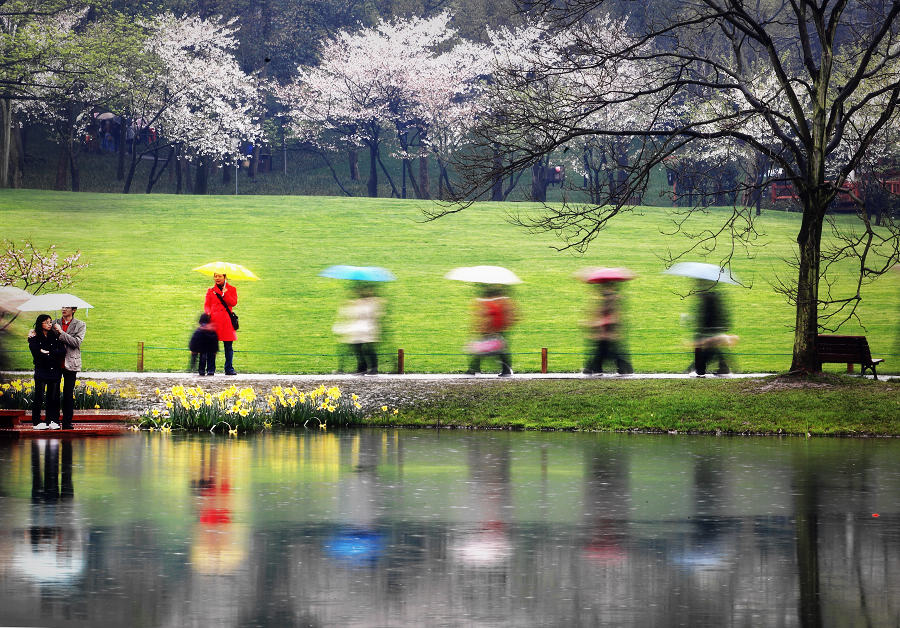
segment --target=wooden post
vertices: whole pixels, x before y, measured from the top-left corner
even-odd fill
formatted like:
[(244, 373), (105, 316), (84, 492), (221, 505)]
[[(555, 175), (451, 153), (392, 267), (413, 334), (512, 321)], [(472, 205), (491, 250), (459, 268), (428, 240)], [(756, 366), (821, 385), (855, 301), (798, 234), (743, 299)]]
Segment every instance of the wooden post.
[(144, 372), (144, 341), (138, 341), (138, 347), (137, 372)]
[(398, 363), (397, 361), (398, 366), (397, 370), (398, 374), (405, 374), (405, 356), (403, 348), (398, 348)]
[(548, 352), (547, 348), (542, 348), (541, 353), (541, 373), (546, 374), (548, 371)]
[(846, 372), (849, 373), (853, 373), (854, 371), (854, 363), (847, 363), (846, 368)]

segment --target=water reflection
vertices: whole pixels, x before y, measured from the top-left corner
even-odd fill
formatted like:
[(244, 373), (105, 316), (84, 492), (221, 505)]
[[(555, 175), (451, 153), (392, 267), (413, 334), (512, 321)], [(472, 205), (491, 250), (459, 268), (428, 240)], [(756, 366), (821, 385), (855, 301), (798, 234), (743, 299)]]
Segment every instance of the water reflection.
[(248, 439), (143, 435), (113, 440), (0, 442), (0, 625), (267, 626), (548, 626), (552, 625), (695, 626), (764, 625), (802, 626), (897, 625), (900, 614), (900, 536), (896, 505), (900, 496), (900, 443), (890, 440), (678, 438), (624, 435), (528, 434), (366, 430), (356, 432), (268, 434)]

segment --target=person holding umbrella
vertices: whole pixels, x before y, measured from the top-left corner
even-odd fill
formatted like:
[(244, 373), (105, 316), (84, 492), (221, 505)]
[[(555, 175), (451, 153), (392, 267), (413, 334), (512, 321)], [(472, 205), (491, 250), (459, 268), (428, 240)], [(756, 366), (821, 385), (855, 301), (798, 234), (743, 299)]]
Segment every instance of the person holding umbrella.
[(356, 374), (376, 375), (378, 371), (378, 360), (376, 348), (380, 337), (381, 319), (384, 313), (384, 301), (376, 295), (374, 284), (367, 282), (353, 282), (352, 287), (354, 296), (339, 308), (337, 320), (333, 326), (333, 331), (341, 336), (343, 342), (350, 347), (357, 360)]
[(592, 309), (590, 317), (586, 324), (589, 340), (592, 345), (592, 354), (582, 372), (587, 375), (603, 375), (604, 362), (611, 361), (615, 363), (617, 374), (630, 374), (634, 372), (624, 347), (622, 330), (621, 297), (618, 287), (622, 281), (633, 279), (635, 274), (624, 268), (592, 268), (578, 273), (581, 279), (597, 287), (596, 302)]
[[(226, 375), (236, 375), (233, 365), (233, 343), (236, 339), (235, 328), (232, 317), (232, 308), (237, 305), (238, 299), (236, 289), (227, 283), (227, 275), (223, 273), (213, 273), (214, 285), (207, 290), (204, 305), (204, 311), (210, 318), (218, 339), (223, 343), (225, 358), (224, 371)], [(215, 353), (209, 353), (207, 357), (206, 374), (210, 376), (215, 374)]]

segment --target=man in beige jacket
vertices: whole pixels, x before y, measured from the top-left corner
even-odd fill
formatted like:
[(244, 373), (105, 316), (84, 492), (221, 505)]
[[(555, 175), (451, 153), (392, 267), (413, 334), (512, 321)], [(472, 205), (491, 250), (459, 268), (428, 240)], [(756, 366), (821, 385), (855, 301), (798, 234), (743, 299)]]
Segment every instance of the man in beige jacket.
[(61, 317), (54, 322), (54, 329), (60, 334), (60, 341), (66, 349), (62, 372), (63, 378), (63, 385), (61, 402), (62, 410), (62, 429), (73, 429), (74, 393), (76, 377), (82, 366), (81, 361), (81, 345), (84, 339), (86, 331), (86, 323), (74, 317), (77, 307), (62, 307), (61, 312)]

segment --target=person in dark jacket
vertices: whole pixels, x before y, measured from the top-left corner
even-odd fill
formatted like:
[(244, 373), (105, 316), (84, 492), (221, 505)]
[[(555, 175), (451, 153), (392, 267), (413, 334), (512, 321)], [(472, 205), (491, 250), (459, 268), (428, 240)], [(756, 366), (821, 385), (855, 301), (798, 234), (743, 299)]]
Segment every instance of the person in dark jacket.
[[(36, 430), (60, 429), (58, 422), (60, 410), (60, 383), (62, 375), (62, 362), (66, 354), (65, 346), (59, 341), (59, 334), (55, 331), (52, 318), (46, 314), (42, 314), (37, 317), (34, 329), (34, 335), (28, 338), (29, 348), (33, 356), (35, 385), (32, 409), (32, 424)], [(41, 410), (46, 395), (46, 421), (40, 421)]]
[(191, 369), (195, 368), (197, 361), (199, 361), (198, 375), (202, 376), (214, 374), (215, 357), (218, 351), (218, 336), (208, 314), (204, 313), (199, 316), (198, 325), (189, 342), (189, 349), (191, 353)]
[(715, 285), (704, 280), (700, 280), (697, 293), (699, 300), (696, 319), (697, 328), (695, 338), (695, 369), (698, 376), (705, 375), (708, 363), (718, 360), (718, 367), (716, 374), (723, 375), (731, 372), (726, 361), (723, 347), (733, 341), (736, 337), (725, 334), (729, 327), (729, 316), (721, 295), (715, 289)]

